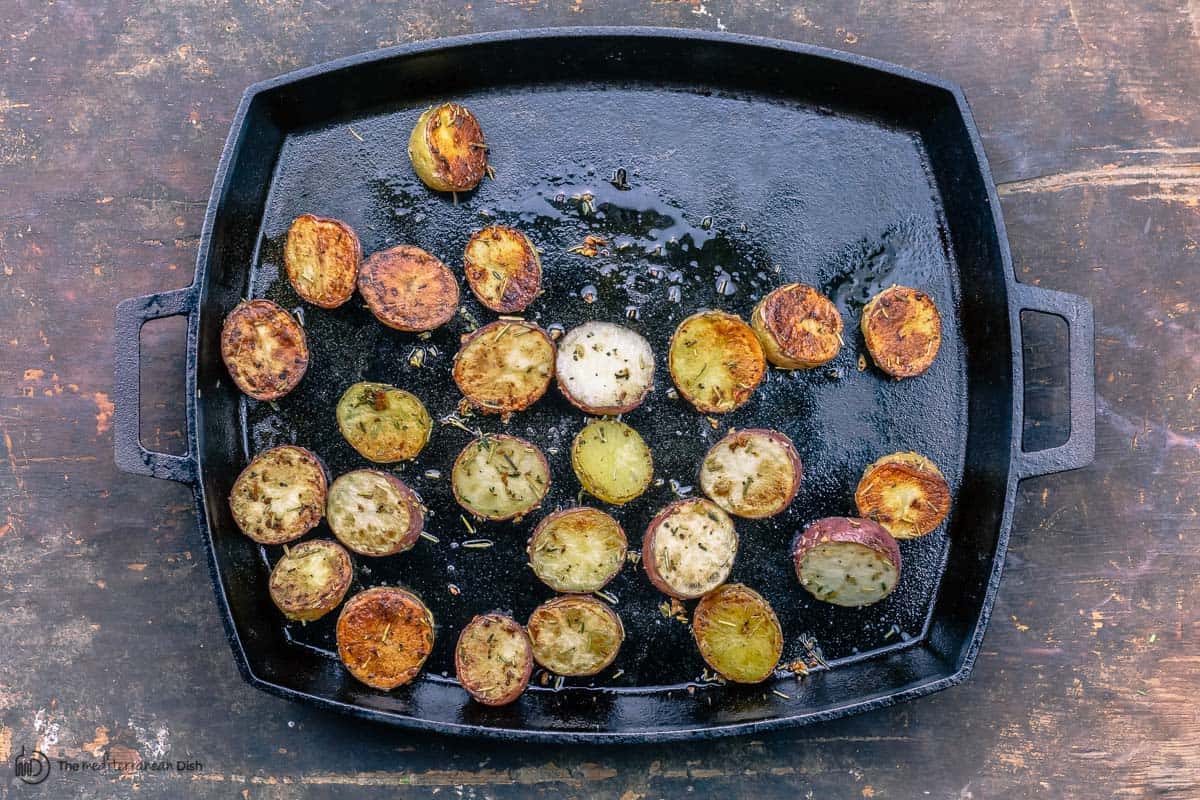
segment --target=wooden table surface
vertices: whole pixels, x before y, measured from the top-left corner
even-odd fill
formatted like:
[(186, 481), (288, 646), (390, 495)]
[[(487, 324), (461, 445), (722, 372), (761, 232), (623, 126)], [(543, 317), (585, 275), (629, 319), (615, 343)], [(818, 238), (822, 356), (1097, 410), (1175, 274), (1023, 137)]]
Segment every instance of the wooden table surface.
[[(377, 797), (390, 796), (643, 798), (697, 796), (922, 798), (1200, 796), (1200, 523), (1200, 318), (1200, 2), (1194, 0), (955, 2), (729, 2), (482, 0), (448, 9), (438, 0), (391, 4), (121, 0), (93, 10), (89, 2), (9, 0), (0, 11), (0, 756), (0, 797)], [(532, 26), (630, 23), (718, 29), (810, 42), (908, 65), (959, 81), (972, 103), (1000, 190), (1015, 262), (1023, 280), (1092, 297), (1097, 321), (1098, 448), (1095, 467), (1022, 484), (1007, 568), (979, 663), (969, 683), (924, 700), (872, 714), (778, 735), (638, 748), (517, 747), (392, 731), (292, 704), (251, 689), (239, 679), (219, 622), (186, 487), (122, 474), (112, 465), (112, 308), (122, 298), (188, 284), (214, 167), (243, 86), (287, 70), (374, 48), (450, 34)], [(143, 331), (148, 446), (182, 449), (183, 325), (178, 318)], [(11, 765), (23, 748), (65, 758), (194, 759), (202, 769), (121, 776), (53, 773), (40, 787), (16, 783)], [(1049, 350), (1036, 336), (1026, 353), (1035, 366)]]

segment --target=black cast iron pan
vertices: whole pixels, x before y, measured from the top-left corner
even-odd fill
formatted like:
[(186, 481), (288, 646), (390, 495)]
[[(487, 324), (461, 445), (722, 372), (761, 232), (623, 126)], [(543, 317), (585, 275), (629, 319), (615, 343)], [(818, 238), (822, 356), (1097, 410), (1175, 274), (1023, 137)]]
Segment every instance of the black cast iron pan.
[[(548, 30), (484, 34), (364, 54), (257, 84), (246, 91), (217, 171), (192, 287), (122, 302), (117, 312), (117, 462), (128, 471), (191, 483), (221, 611), (239, 668), (250, 683), (273, 693), (412, 728), (529, 740), (645, 741), (717, 736), (814, 722), (922, 696), (964, 680), (978, 651), (1003, 565), (1016, 485), (1021, 478), (1084, 466), (1093, 458), (1092, 309), (1083, 299), (1017, 283), (983, 150), (961, 92), (946, 81), (870, 60), (799, 44), (671, 30), (624, 28)], [(367, 253), (401, 242), (422, 246), (458, 269), (468, 234), (494, 220), (519, 226), (542, 248), (546, 291), (527, 314), (544, 326), (622, 319), (656, 344), (659, 376), (650, 401), (625, 417), (654, 447), (659, 485), (617, 514), (635, 542), (656, 509), (691, 489), (703, 450), (731, 426), (775, 427), (792, 436), (805, 463), (805, 483), (790, 510), (773, 520), (738, 522), (743, 545), (732, 576), (762, 591), (779, 613), (787, 641), (784, 662), (808, 654), (801, 641), (813, 642), (829, 666), (799, 680), (787, 673), (754, 688), (701, 682), (702, 664), (685, 625), (660, 613), (662, 598), (632, 564), (609, 586), (629, 633), (616, 664), (593, 679), (534, 687), (511, 707), (474, 705), (452, 679), (452, 642), (471, 615), (500, 608), (521, 620), (550, 593), (527, 569), (522, 547), (539, 514), (523, 523), (463, 527), (445, 475), (469, 434), (442, 426), (418, 461), (400, 471), (433, 512), (426, 527), (439, 538), (398, 557), (358, 560), (356, 587), (400, 583), (420, 593), (438, 617), (438, 644), (421, 679), (389, 694), (368, 689), (347, 676), (334, 655), (331, 618), (305, 627), (285, 624), (266, 594), (266, 574), (279, 552), (252, 544), (232, 524), (226, 502), (232, 481), (254, 451), (289, 441), (311, 448), (337, 473), (368, 465), (339, 437), (332, 408), (348, 383), (364, 379), (391, 382), (418, 393), (436, 417), (452, 412), (460, 399), (448, 372), (461, 333), (495, 317), (465, 292), (465, 313), (425, 341), (378, 325), (358, 297), (332, 312), (303, 305), (280, 273), (282, 242), (290, 221), (303, 211), (340, 218), (357, 229)], [(847, 346), (827, 368), (771, 375), (750, 404), (719, 420), (717, 428), (670, 394), (665, 344), (680, 319), (706, 306), (748, 315), (757, 297), (791, 280), (814, 284), (835, 299), (847, 321)], [(957, 499), (948, 522), (933, 535), (903, 543), (904, 575), (899, 591), (878, 605), (855, 611), (818, 604), (795, 583), (787, 548), (794, 532), (817, 517), (850, 513), (856, 480), (867, 463), (894, 450), (922, 451), (941, 466)], [(312, 351), (312, 367), (296, 391), (274, 404), (255, 403), (237, 393), (220, 360), (218, 338), (224, 314), (248, 296), (270, 298), (303, 316)], [(929, 373), (900, 383), (859, 364), (858, 312), (870, 294), (892, 283), (916, 285), (933, 295), (944, 316), (944, 345)], [(1020, 312), (1026, 308), (1059, 315), (1070, 327), (1071, 432), (1065, 444), (1033, 454), (1021, 451)], [(445, 98), (467, 103), (483, 122), (497, 176), (458, 200), (428, 192), (413, 175), (404, 146), (418, 111)], [(138, 441), (138, 335), (145, 320), (187, 314), (187, 455), (148, 452)], [(484, 431), (507, 430), (539, 443), (550, 456), (555, 481), (545, 511), (577, 501), (567, 448), (585, 419), (554, 392), (507, 425), (485, 418)], [(569, 251), (590, 233), (609, 243), (594, 259)], [(492, 540), (488, 550), (460, 547), (468, 538)], [(417, 347), (426, 350), (422, 367), (409, 365)]]

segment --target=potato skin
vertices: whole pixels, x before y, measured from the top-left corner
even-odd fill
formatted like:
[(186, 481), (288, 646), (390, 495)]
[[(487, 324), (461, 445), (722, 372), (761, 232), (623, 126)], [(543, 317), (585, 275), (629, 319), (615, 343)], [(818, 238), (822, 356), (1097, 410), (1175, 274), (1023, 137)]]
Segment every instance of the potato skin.
[(777, 367), (787, 369), (813, 368), (824, 364), (836, 357), (841, 346), (842, 318), (835, 305), (811, 286), (795, 283), (777, 287), (755, 305), (751, 318), (751, 325), (761, 344), (768, 360)]
[(484, 413), (505, 414), (526, 409), (544, 395), (553, 377), (554, 369), (555, 346), (549, 334), (535, 323), (513, 320), (500, 320), (484, 326), (465, 338), (453, 364), (453, 379), (472, 406)]
[(728, 413), (746, 403), (761, 382), (766, 372), (766, 360), (760, 343), (753, 330), (736, 315), (713, 310), (696, 313), (682, 321), (670, 339), (669, 368), (679, 393), (701, 413)]
[(434, 642), (434, 619), (430, 611), (415, 594), (402, 589), (387, 587), (376, 587), (357, 594), (344, 605), (336, 624), (336, 634), (339, 657), (353, 677), (372, 688), (389, 691), (414, 679), (432, 650)]
[[(538, 507), (548, 492), (550, 484), (550, 471), (549, 464), (541, 450), (535, 445), (518, 437), (500, 434), (490, 434), (468, 444), (459, 454), (453, 465), (451, 479), (454, 497), (461, 507), (475, 517), (495, 521), (505, 521), (523, 516)], [(470, 477), (465, 474), (468, 465), (477, 460), (481, 448), (486, 447), (509, 447), (521, 450), (525, 455), (533, 458), (533, 466), (523, 472), (515, 458), (520, 475), (512, 475), (491, 464), (491, 469), (498, 473), (499, 480), (510, 497), (515, 497), (508, 488), (508, 477), (516, 478), (533, 491), (528, 496), (523, 489), (516, 499), (522, 500), (507, 511), (486, 512), (470, 499), (464, 489), (463, 484)]]
[[(627, 540), (623, 529), (613, 517), (595, 508), (580, 506), (555, 512), (542, 519), (530, 537), (527, 548), (530, 566), (540, 580), (555, 591), (573, 593), (590, 592), (600, 590), (615, 577), (625, 563)], [(604, 553), (610, 562), (604, 573), (575, 575), (568, 581), (566, 575), (553, 574), (545, 563), (544, 549), (557, 541), (564, 551), (569, 543), (578, 548), (581, 539), (586, 543), (594, 542), (605, 534), (612, 541), (601, 543), (617, 545)], [(596, 566), (605, 564), (602, 559)]]
[(805, 559), (816, 549), (829, 543), (855, 545), (870, 550), (890, 563), (895, 571), (895, 581), (890, 588), (884, 589), (866, 603), (848, 603), (822, 598), (826, 602), (857, 607), (879, 601), (892, 592), (899, 583), (901, 568), (901, 554), (896, 540), (879, 524), (867, 519), (840, 517), (829, 517), (814, 521), (797, 537), (793, 545), (793, 561), (798, 580), (808, 589), (803, 573)]
[(358, 273), (358, 288), (373, 314), (386, 326), (405, 332), (421, 332), (433, 330), (447, 323), (457, 311), (460, 298), (459, 287), (453, 274), (444, 263), (419, 247), (408, 245), (398, 245), (373, 254), (364, 261)]
[[(615, 419), (597, 419), (589, 422), (576, 436), (572, 443), (571, 454), (572, 468), (583, 489), (601, 501), (616, 505), (624, 505), (642, 495), (653, 481), (654, 467), (652, 452), (639, 433), (626, 423)], [(624, 462), (611, 472), (607, 463), (602, 464), (604, 471), (593, 470), (593, 460), (598, 448), (603, 449), (604, 457), (621, 455)]]
[(895, 539), (910, 539), (926, 535), (938, 527), (948, 514), (951, 500), (948, 484), (939, 468), (928, 458), (914, 452), (898, 452), (880, 458), (866, 468), (855, 492), (856, 505), (861, 516), (880, 523)]
[(937, 355), (941, 341), (941, 320), (936, 305), (928, 295), (916, 289), (902, 286), (892, 286), (875, 296), (862, 310), (861, 327), (866, 344), (874, 362), (881, 370), (897, 378), (914, 377), (923, 373), (931, 366)]
[[(424, 511), (416, 494), (396, 476), (379, 470), (362, 469), (345, 473), (334, 481), (329, 491), (326, 514), (330, 528), (338, 540), (350, 550), (360, 555), (375, 557), (392, 555), (412, 549), (423, 529)], [(389, 498), (402, 506), (407, 515), (406, 526), (402, 531), (389, 531), (376, 537), (373, 544), (363, 541), (362, 525), (367, 523), (367, 517), (386, 517), (395, 512), (386, 506)], [(364, 488), (371, 488), (372, 498), (364, 498), (360, 494)], [(354, 503), (354, 508), (339, 508), (340, 504)], [(375, 509), (368, 508), (368, 504), (375, 504)], [(382, 492), (385, 496), (380, 498), (377, 492)]]
[[(727, 578), (735, 560), (738, 546), (738, 537), (732, 521), (719, 506), (704, 498), (687, 498), (671, 502), (651, 520), (643, 537), (641, 562), (651, 583), (660, 591), (669, 596), (684, 600), (700, 597), (723, 583)], [(676, 560), (681, 556), (711, 563), (703, 565), (709, 573), (696, 581), (684, 586), (682, 579), (671, 575), (677, 564), (660, 564), (659, 560), (666, 555), (665, 544), (663, 552), (659, 552), (659, 537), (671, 535), (675, 529), (667, 529), (667, 523), (684, 519), (691, 515), (701, 515), (713, 521), (717, 533), (724, 532), (724, 542), (711, 539), (706, 543), (685, 542), (674, 548)], [(723, 544), (729, 552), (723, 555), (719, 550)]]
[(224, 320), (221, 338), (221, 354), (231, 378), (244, 394), (261, 401), (275, 400), (291, 392), (303, 378), (309, 364), (309, 351), (304, 329), (292, 315), (270, 300), (258, 299), (241, 302)]
[(349, 555), (342, 546), (330, 540), (309, 540), (291, 547), (272, 569), (268, 584), (271, 599), (283, 614), (292, 620), (308, 622), (321, 618), (340, 604), (350, 586), (353, 576), (353, 565)]
[[(800, 458), (790, 439), (783, 433), (768, 429), (731, 430), (710, 449), (701, 466), (699, 480), (703, 493), (729, 513), (744, 518), (763, 518), (773, 516), (785, 510), (795, 498), (802, 481), (803, 469)], [(737, 451), (756, 447), (760, 452), (760, 459), (748, 461), (758, 466), (756, 472), (743, 478), (740, 474), (721, 475), (708, 466), (716, 459), (737, 458)], [(765, 457), (782, 456), (783, 464), (776, 458), (769, 473), (764, 475)]]
[(446, 103), (429, 108), (420, 115), (410, 135), (408, 146), (408, 152), (417, 176), (431, 189), (444, 192), (470, 191), (476, 187), (487, 172), (487, 154), (483, 132), (476, 117), (464, 106), (456, 103)]
[[(701, 655), (709, 666), (730, 681), (750, 684), (759, 683), (769, 678), (778, 664), (783, 648), (783, 635), (779, 621), (772, 607), (759, 593), (741, 584), (725, 584), (705, 595), (698, 604), (693, 615), (693, 636)], [(762, 663), (746, 664), (749, 656)]]
[[(614, 661), (624, 640), (625, 632), (620, 616), (606, 604), (588, 595), (561, 595), (542, 604), (533, 611), (527, 624), (535, 660), (544, 668), (559, 675), (581, 677), (595, 675)], [(562, 634), (577, 641), (574, 632), (592, 631), (597, 630), (602, 638), (598, 643), (595, 636), (587, 636), (590, 653), (580, 653), (577, 647), (568, 652), (561, 652)], [(594, 644), (607, 649), (599, 653), (594, 652)]]
[[(556, 363), (556, 382), (563, 396), (575, 407), (586, 413), (597, 415), (616, 415), (626, 413), (641, 405), (654, 386), (654, 354), (646, 339), (630, 329), (612, 323), (593, 321), (582, 324), (566, 333), (558, 344)], [(619, 350), (612, 343), (617, 337), (629, 346)], [(599, 370), (606, 370), (601, 376), (593, 374)]]
[[(237, 477), (230, 492), (229, 502), (234, 521), (245, 535), (259, 544), (276, 545), (292, 541), (302, 536), (318, 524), (324, 513), (328, 488), (325, 468), (318, 456), (303, 447), (284, 445), (258, 453)], [(274, 509), (276, 505), (284, 506), (282, 513)], [(297, 515), (293, 521), (286, 518), (291, 514)]]
[(284, 252), (285, 270), (291, 285), (302, 299), (321, 308), (334, 308), (346, 302), (354, 292), (358, 270), (362, 260), (362, 250), (359, 238), (350, 226), (339, 220), (304, 214), (295, 219), (289, 229)]
[[(529, 636), (523, 627), (509, 616), (493, 613), (475, 616), (461, 632), (455, 650), (455, 669), (458, 680), (475, 701), (488, 706), (500, 706), (513, 702), (523, 693), (529, 682), (533, 666), (533, 651)], [(506, 654), (497, 651), (505, 641), (519, 651), (516, 664), (508, 664)]]
[(542, 266), (537, 249), (525, 234), (508, 226), (492, 225), (474, 233), (468, 241), (464, 254), (464, 270), (468, 284), (479, 301), (492, 310), (508, 314), (523, 311), (541, 292)]
[(363, 457), (377, 463), (390, 463), (414, 459), (428, 443), (432, 430), (432, 419), (420, 399), (408, 392), (385, 383), (359, 382), (348, 387), (339, 401), (335, 414), (342, 436)]

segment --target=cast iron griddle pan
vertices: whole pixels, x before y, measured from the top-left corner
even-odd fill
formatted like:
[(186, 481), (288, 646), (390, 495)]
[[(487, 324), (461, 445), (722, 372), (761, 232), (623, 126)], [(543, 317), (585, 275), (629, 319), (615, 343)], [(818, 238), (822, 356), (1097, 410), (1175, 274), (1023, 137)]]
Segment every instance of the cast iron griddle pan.
[[(192, 288), (122, 303), (117, 315), (118, 461), (127, 470), (191, 482), (227, 632), (243, 675), (259, 688), (400, 726), (516, 739), (642, 741), (723, 735), (812, 722), (920, 696), (965, 679), (979, 646), (1001, 570), (1017, 479), (1085, 465), (1093, 453), (1092, 328), (1086, 300), (1016, 284), (983, 151), (960, 91), (939, 79), (819, 48), (734, 36), (647, 29), (573, 29), (489, 34), (374, 52), (268, 81), (247, 90), (219, 166)], [(522, 620), (551, 593), (526, 567), (525, 540), (542, 514), (579, 502), (568, 446), (586, 419), (554, 390), (506, 425), (495, 417), (471, 418), (467, 425), (527, 437), (547, 451), (554, 483), (542, 509), (521, 523), (463, 523), (449, 488), (450, 464), (471, 435), (437, 423), (428, 449), (397, 471), (425, 500), (431, 534), (408, 553), (382, 559), (356, 558), (355, 590), (399, 584), (418, 592), (438, 619), (436, 647), (418, 681), (386, 694), (352, 680), (336, 659), (332, 614), (314, 625), (286, 624), (267, 596), (266, 577), (281, 549), (259, 547), (237, 532), (225, 502), (233, 479), (255, 452), (286, 442), (312, 448), (336, 474), (368, 465), (341, 437), (334, 422), (335, 401), (352, 381), (383, 380), (419, 394), (436, 420), (454, 412), (461, 398), (448, 372), (461, 335), (496, 317), (465, 290), (460, 259), (470, 232), (494, 222), (517, 226), (542, 249), (545, 292), (525, 314), (543, 326), (569, 328), (591, 319), (618, 321), (642, 333), (656, 348), (657, 383), (647, 403), (625, 416), (654, 449), (657, 483), (644, 496), (615, 512), (636, 548), (655, 510), (694, 489), (701, 456), (729, 427), (776, 427), (791, 436), (804, 460), (804, 483), (790, 510), (770, 520), (737, 520), (742, 545), (731, 577), (764, 593), (779, 614), (786, 639), (783, 664), (802, 658), (814, 667), (806, 678), (784, 671), (760, 686), (721, 685), (706, 679), (687, 624), (662, 613), (663, 598), (632, 563), (608, 586), (629, 634), (615, 664), (594, 678), (534, 684), (513, 706), (489, 709), (472, 702), (453, 679), (452, 646), (472, 615), (498, 609)], [(917, 450), (937, 461), (957, 498), (947, 523), (928, 537), (902, 543), (904, 572), (898, 591), (876, 606), (852, 610), (818, 603), (797, 585), (788, 553), (793, 534), (815, 518), (853, 513), (853, 490), (866, 463), (895, 450)], [(777, 284), (811, 283), (834, 299), (846, 321), (846, 345), (834, 362), (812, 371), (772, 371), (750, 404), (711, 420), (673, 396), (666, 360), (668, 338), (684, 316), (709, 307), (749, 316), (755, 301)], [(290, 221), (304, 211), (342, 219), (359, 232), (366, 254), (403, 242), (426, 248), (454, 268), (464, 286), (462, 313), (426, 340), (379, 325), (358, 296), (334, 311), (302, 304), (282, 274), (282, 247)], [(239, 395), (219, 359), (219, 332), (224, 315), (243, 297), (267, 297), (296, 312), (308, 331), (312, 365), (297, 390), (274, 404)], [(137, 330), (146, 319), (188, 313), (188, 455), (148, 453), (137, 440)], [(1059, 314), (1070, 324), (1071, 435), (1060, 447), (1036, 453), (1021, 452), (1022, 388), (1019, 321), (1022, 308)], [(871, 294), (895, 282), (920, 287), (933, 296), (943, 316), (943, 348), (929, 373), (899, 382), (864, 364), (858, 314)], [(420, 110), (448, 98), (467, 104), (483, 123), (496, 176), (457, 200), (422, 187), (406, 157), (406, 138)], [(593, 258), (572, 251), (590, 234), (606, 241)], [(310, 536), (331, 535), (323, 522)]]

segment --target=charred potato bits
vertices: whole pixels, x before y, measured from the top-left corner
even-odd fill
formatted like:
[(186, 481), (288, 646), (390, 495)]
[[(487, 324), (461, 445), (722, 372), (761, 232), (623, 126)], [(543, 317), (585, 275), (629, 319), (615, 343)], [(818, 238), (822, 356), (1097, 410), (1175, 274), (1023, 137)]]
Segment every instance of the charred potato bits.
[(412, 680), (417, 675), (434, 645), (434, 620), (430, 611), (415, 594), (398, 588), (376, 587), (356, 595), (345, 604), (337, 620), (336, 635), (339, 656), (353, 677), (373, 688), (389, 691)]
[(532, 534), (527, 549), (530, 565), (538, 578), (556, 591), (567, 593), (586, 593), (600, 590), (619, 572), (625, 561), (627, 542), (625, 534), (618, 522), (611, 516), (594, 508), (578, 507), (555, 512), (543, 519)]
[(453, 492), (458, 504), (475, 517), (497, 521), (507, 520), (523, 516), (538, 506), (546, 495), (550, 482), (549, 465), (541, 450), (523, 439), (505, 435), (486, 435), (468, 444), (454, 462), (451, 478)]
[(288, 232), (284, 255), (286, 272), (291, 285), (303, 300), (323, 308), (334, 308), (346, 302), (353, 293), (362, 256), (361, 244), (354, 230), (341, 221), (304, 214), (294, 220)]
[(449, 321), (457, 311), (459, 300), (459, 287), (453, 274), (445, 264), (422, 249), (411, 245), (399, 245), (373, 254), (364, 261), (358, 275), (358, 288), (374, 316), (386, 326), (405, 332), (421, 332), (435, 329)]
[(896, 540), (881, 526), (871, 520), (840, 517), (831, 517), (815, 521), (798, 536), (793, 547), (793, 561), (797, 576), (802, 586), (820, 600), (841, 606), (856, 607), (868, 605), (883, 599), (895, 589), (900, 576), (901, 556)]
[(895, 539), (908, 539), (920, 537), (936, 529), (946, 517), (950, 503), (949, 487), (941, 471), (931, 460), (917, 453), (901, 452), (883, 457), (867, 467), (854, 495), (860, 515), (880, 523)]
[(568, 401), (587, 414), (614, 415), (629, 412), (641, 404), (653, 386), (654, 370), (654, 355), (647, 340), (630, 329), (609, 322), (588, 322), (568, 332), (559, 343), (556, 364), (556, 375), (559, 388)]
[(271, 572), (268, 586), (272, 601), (289, 619), (306, 622), (319, 619), (340, 604), (350, 586), (353, 575), (352, 562), (346, 550), (331, 540), (313, 540), (300, 543), (286, 550)]
[(221, 337), (221, 354), (230, 375), (239, 389), (248, 396), (261, 401), (275, 400), (291, 392), (305, 375), (309, 361), (309, 350), (304, 329), (294, 317), (271, 300), (258, 299), (243, 302), (233, 309), (224, 320)]
[(913, 377), (922, 374), (931, 366), (937, 355), (941, 341), (941, 320), (936, 305), (928, 295), (916, 289), (900, 286), (892, 286), (875, 296), (863, 309), (861, 323), (865, 341), (873, 360), (880, 369), (897, 378)]
[(464, 270), (469, 286), (481, 303), (495, 311), (508, 314), (523, 311), (541, 291), (542, 266), (537, 250), (531, 241), (520, 231), (506, 226), (492, 225), (473, 234), (466, 245), (464, 256)]
[(408, 152), (416, 174), (431, 189), (444, 192), (460, 192), (473, 190), (487, 173), (487, 148), (481, 127), (475, 116), (464, 106), (454, 103), (446, 103), (430, 108), (420, 115), (410, 135), (408, 146)]
[(737, 316), (719, 311), (704, 311), (684, 319), (671, 338), (669, 353), (669, 366), (672, 378), (680, 394), (701, 413), (727, 413), (746, 403), (763, 378), (766, 370), (766, 362), (762, 347), (752, 329)]
[(327, 481), (324, 467), (315, 454), (301, 447), (281, 446), (259, 453), (239, 475), (232, 488), (229, 501), (234, 521), (243, 533), (256, 542), (266, 545), (282, 544), (299, 538), (319, 523), (326, 505)]
[(394, 475), (380, 471), (364, 469), (352, 471), (337, 478), (330, 487), (326, 514), (329, 525), (337, 539), (353, 552), (366, 556), (387, 556), (408, 550), (415, 544), (423, 528), (424, 511), (415, 493)]
[(777, 431), (763, 429), (732, 430), (709, 450), (702, 464), (699, 479), (702, 492), (728, 512), (739, 517), (756, 518), (768, 517), (782, 512), (793, 500), (801, 484), (802, 468), (800, 458), (788, 437)]
[(518, 320), (499, 320), (483, 327), (466, 337), (454, 360), (453, 371), (454, 381), (472, 406), (485, 413), (505, 414), (526, 409), (539, 399), (547, 390), (554, 371), (555, 346), (548, 333), (534, 323)]
[(726, 584), (704, 596), (696, 607), (693, 617), (693, 634), (699, 650), (706, 663), (714, 670), (728, 680), (739, 683), (759, 683), (771, 676), (782, 654), (783, 636), (777, 616), (767, 601), (755, 591), (741, 584)]
[(534, 657), (538, 664), (551, 672), (566, 676), (586, 676), (595, 675), (613, 662), (623, 642), (625, 633), (620, 617), (605, 603), (586, 595), (565, 595), (551, 599), (534, 610), (529, 618), (527, 629), (532, 642)]
[(574, 439), (571, 451), (572, 466), (583, 489), (604, 502), (622, 505), (640, 496), (649, 486), (653, 478), (653, 462), (650, 449), (636, 430), (621, 421), (613, 419), (602, 419), (589, 422)]
[(349, 444), (365, 458), (378, 463), (389, 463), (414, 459), (427, 444), (432, 430), (432, 421), (422, 402), (411, 393), (383, 383), (360, 382), (350, 386), (342, 396), (337, 406), (336, 417), (340, 431)]
[(757, 304), (751, 316), (751, 325), (761, 344), (768, 360), (775, 366), (786, 369), (801, 369), (817, 367), (830, 361), (836, 356), (842, 344), (842, 319), (834, 304), (812, 287), (799, 283), (782, 286), (772, 291)]
[(712, 502), (701, 498), (690, 498), (671, 503), (650, 522), (643, 540), (642, 562), (650, 580), (656, 588), (668, 595), (680, 599), (695, 599), (714, 589), (727, 579), (738, 549), (738, 538), (732, 521), (724, 511)]
[(455, 667), (458, 680), (473, 699), (485, 705), (494, 706), (504, 705), (515, 701), (528, 685), (533, 665), (533, 651), (529, 637), (524, 628), (508, 616), (493, 613), (474, 617), (461, 632), (455, 651)]

